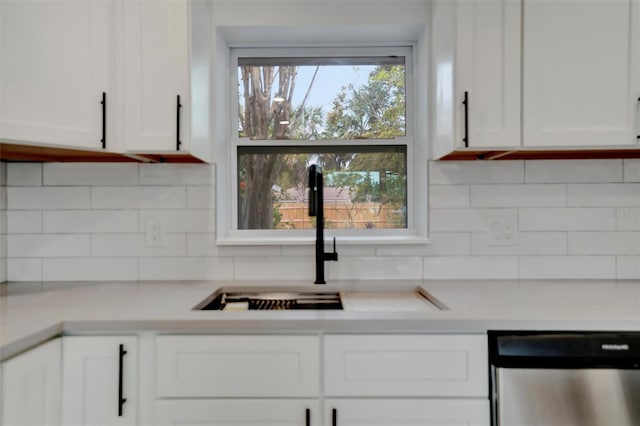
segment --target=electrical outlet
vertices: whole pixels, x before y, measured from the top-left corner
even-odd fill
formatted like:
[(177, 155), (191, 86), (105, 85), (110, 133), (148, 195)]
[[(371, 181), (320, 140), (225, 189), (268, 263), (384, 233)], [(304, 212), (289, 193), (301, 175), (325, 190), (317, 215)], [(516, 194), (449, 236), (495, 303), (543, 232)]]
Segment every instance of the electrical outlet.
[(513, 216), (496, 216), (487, 218), (488, 234), (488, 244), (494, 246), (507, 246), (516, 245), (518, 236), (517, 221), (517, 217)]
[(163, 247), (165, 238), (164, 237), (164, 230), (163, 226), (162, 221), (156, 218), (148, 218), (146, 221), (146, 243), (147, 247)]

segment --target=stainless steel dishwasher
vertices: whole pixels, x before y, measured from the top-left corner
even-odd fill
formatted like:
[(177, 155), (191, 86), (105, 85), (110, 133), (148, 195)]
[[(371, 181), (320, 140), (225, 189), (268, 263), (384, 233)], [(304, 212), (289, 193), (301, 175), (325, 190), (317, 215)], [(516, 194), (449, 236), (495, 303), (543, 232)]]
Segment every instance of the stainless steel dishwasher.
[(490, 332), (489, 340), (492, 410), (492, 426), (615, 426), (640, 425), (640, 333), (586, 332)]

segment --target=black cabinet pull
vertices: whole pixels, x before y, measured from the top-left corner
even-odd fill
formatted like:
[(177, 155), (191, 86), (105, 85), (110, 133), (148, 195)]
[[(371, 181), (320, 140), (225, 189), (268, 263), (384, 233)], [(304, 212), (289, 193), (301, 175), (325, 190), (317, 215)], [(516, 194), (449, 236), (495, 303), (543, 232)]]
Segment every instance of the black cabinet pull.
[(468, 91), (464, 91), (464, 99), (462, 103), (463, 103), (464, 107), (464, 136), (463, 141), (465, 145), (465, 147), (469, 148), (468, 126)]
[(311, 426), (311, 411), (308, 407), (305, 412), (305, 425), (307, 426)]
[(123, 406), (125, 402), (126, 404), (127, 399), (123, 397), (123, 374), (124, 364), (123, 366), (124, 356), (128, 353), (124, 348), (124, 344), (119, 344), (119, 369), (118, 392), (118, 416), (122, 418), (123, 412)]
[(182, 106), (180, 100), (180, 95), (177, 95), (177, 100), (176, 111), (177, 117), (176, 124), (177, 122), (176, 131), (176, 150), (179, 151), (182, 143), (180, 139), (181, 129), (181, 110)]
[(106, 111), (107, 105), (106, 94), (104, 91), (102, 94), (101, 106), (102, 104), (102, 137), (101, 141), (103, 150), (104, 149), (106, 149), (106, 123), (107, 115)]
[[(638, 135), (637, 138), (638, 139), (640, 140), (640, 135)], [(638, 98), (638, 102), (640, 102), (640, 98)]]
[(332, 409), (332, 426), (337, 426), (337, 409), (333, 408), (335, 409)]

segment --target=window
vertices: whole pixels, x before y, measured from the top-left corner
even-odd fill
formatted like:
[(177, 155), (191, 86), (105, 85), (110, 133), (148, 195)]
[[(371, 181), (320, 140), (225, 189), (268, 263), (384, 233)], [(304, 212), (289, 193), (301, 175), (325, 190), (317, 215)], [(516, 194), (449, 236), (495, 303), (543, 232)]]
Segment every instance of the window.
[(231, 49), (231, 141), (229, 153), (230, 167), (229, 182), (232, 190), (229, 217), (233, 234), (239, 239), (268, 237), (275, 240), (295, 239), (309, 234), (309, 230), (315, 227), (315, 217), (308, 217), (308, 166), (319, 164), (324, 172), (325, 230), (355, 239), (377, 237), (404, 237), (416, 234), (414, 139), (412, 109), (412, 47), (363, 48), (251, 49)]

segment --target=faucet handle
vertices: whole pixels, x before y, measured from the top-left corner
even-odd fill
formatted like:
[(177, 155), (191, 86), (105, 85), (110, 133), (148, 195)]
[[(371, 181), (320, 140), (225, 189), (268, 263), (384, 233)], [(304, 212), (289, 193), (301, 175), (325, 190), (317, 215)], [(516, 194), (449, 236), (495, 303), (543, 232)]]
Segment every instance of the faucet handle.
[(324, 260), (329, 261), (338, 261), (338, 254), (336, 250), (336, 237), (333, 237), (333, 252), (331, 253), (324, 253)]

